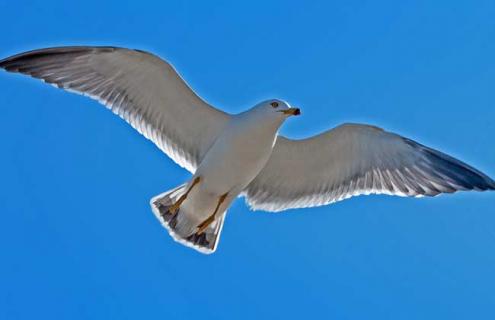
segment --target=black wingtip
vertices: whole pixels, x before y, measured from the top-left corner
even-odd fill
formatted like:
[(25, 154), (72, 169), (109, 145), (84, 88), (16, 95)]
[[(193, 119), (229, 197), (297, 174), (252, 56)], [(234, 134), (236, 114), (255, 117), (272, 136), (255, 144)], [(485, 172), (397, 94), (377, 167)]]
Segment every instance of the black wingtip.
[(0, 68), (5, 70), (8, 71), (10, 70), (7, 69), (8, 61), (10, 57), (7, 58), (1, 59), (0, 62)]
[(402, 138), (406, 143), (412, 147), (419, 150), (424, 156), (427, 162), (427, 166), (422, 169), (427, 170), (434, 170), (433, 174), (438, 173), (447, 178), (460, 187), (455, 190), (473, 190), (480, 191), (495, 190), (495, 181), (482, 172), (463, 162), (439, 151), (432, 149), (414, 141), (406, 138)]
[(488, 179), (488, 186), (487, 190), (494, 191), (495, 191), (495, 181), (489, 177), (487, 177)]
[(53, 47), (33, 50), (24, 52), (4, 58), (5, 59), (0, 60), (0, 68), (10, 72), (18, 72), (18, 68), (21, 66), (36, 60), (53, 57), (54, 56), (68, 55), (75, 56), (85, 54), (92, 51), (105, 52), (111, 52), (121, 48), (116, 47), (106, 46), (66, 46), (64, 47)]

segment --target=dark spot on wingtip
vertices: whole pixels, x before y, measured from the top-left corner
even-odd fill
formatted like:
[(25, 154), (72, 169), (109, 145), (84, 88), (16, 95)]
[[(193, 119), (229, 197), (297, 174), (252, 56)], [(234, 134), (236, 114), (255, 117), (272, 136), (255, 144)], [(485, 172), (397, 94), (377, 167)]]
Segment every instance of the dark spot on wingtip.
[(491, 190), (495, 190), (495, 181), (491, 179), (488, 182), (488, 188), (486, 189)]

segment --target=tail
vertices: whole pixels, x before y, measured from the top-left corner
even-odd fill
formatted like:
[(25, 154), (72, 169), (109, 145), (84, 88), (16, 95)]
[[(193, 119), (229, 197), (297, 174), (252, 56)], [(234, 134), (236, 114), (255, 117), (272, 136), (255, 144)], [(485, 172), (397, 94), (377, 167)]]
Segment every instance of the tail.
[(153, 197), (150, 202), (152, 210), (161, 223), (168, 231), (174, 240), (184, 245), (192, 248), (204, 254), (210, 254), (215, 251), (219, 241), (219, 237), (223, 226), (225, 216), (225, 212), (208, 227), (205, 231), (200, 234), (196, 234), (197, 228), (202, 221), (198, 221), (192, 213), (187, 212), (187, 208), (181, 208), (173, 215), (168, 209), (186, 192), (187, 184), (183, 185)]

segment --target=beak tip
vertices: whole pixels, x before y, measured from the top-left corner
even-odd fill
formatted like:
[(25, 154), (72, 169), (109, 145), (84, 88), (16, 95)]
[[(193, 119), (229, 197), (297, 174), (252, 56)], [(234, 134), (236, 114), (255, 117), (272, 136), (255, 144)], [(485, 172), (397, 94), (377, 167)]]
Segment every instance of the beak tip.
[(301, 112), (299, 108), (288, 108), (290, 109), (279, 110), (277, 111), (283, 113), (284, 115), (291, 116), (296, 116), (301, 114)]

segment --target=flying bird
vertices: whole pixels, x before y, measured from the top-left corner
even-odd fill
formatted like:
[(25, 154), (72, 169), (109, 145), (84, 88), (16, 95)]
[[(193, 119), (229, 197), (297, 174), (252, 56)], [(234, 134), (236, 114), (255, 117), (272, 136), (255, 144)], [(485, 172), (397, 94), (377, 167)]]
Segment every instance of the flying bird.
[(242, 195), (253, 210), (280, 211), (287, 209), (321, 206), (362, 194), (385, 194), (417, 197), (451, 193), (461, 190), (495, 190), (495, 181), (476, 169), (450, 156), (409, 139), (374, 126), (363, 124), (344, 124), (315, 136), (300, 140), (294, 140), (278, 134), (279, 128), (289, 117), (300, 115), (300, 110), (279, 99), (264, 101), (239, 114), (229, 114), (213, 107), (200, 98), (185, 82), (169, 63), (152, 54), (140, 50), (112, 47), (92, 47), (82, 46), (40, 49), (12, 56), (0, 61), (0, 67), (8, 71), (26, 74), (60, 88), (96, 99), (151, 141), (178, 164), (192, 173), (190, 180), (151, 199), (152, 211), (176, 241), (207, 254), (216, 250), (227, 210), (235, 198)]

